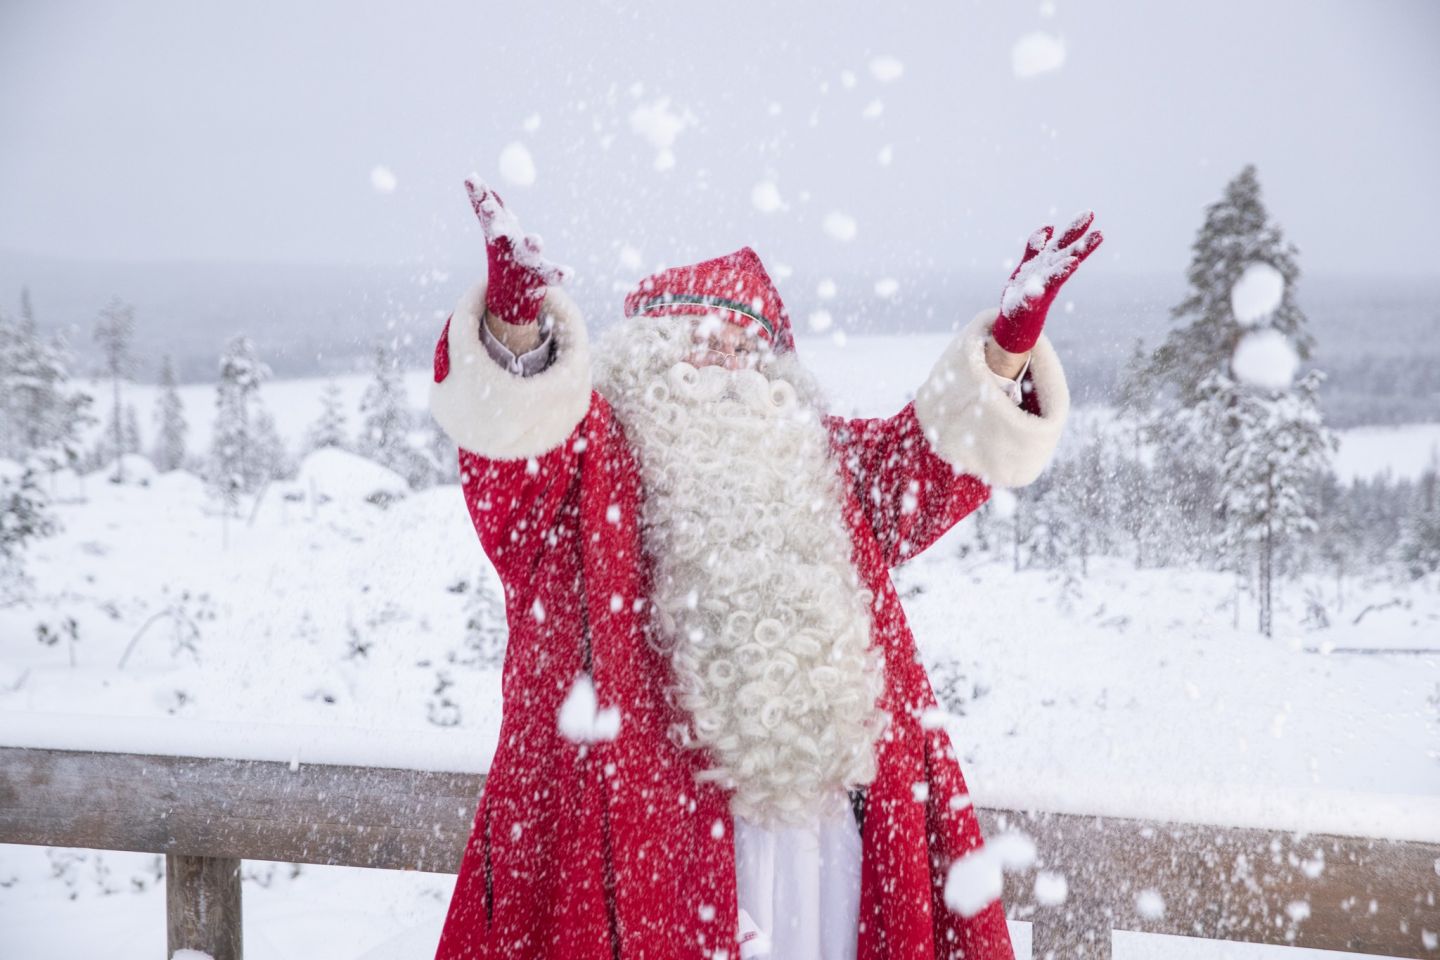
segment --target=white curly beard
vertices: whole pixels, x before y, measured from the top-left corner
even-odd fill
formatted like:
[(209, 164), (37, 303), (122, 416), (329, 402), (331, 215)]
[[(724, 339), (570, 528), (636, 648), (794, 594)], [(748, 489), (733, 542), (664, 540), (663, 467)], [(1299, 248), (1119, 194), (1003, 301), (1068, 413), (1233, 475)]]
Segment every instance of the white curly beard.
[(609, 336), (597, 356), (596, 387), (611, 403), (639, 457), (644, 488), (643, 531), (654, 573), (652, 643), (669, 656), (674, 678), (668, 694), (690, 721), (670, 731), (677, 745), (708, 750), (712, 766), (700, 775), (732, 789), (731, 811), (756, 823), (805, 823), (839, 790), (874, 781), (874, 746), (889, 716), (876, 705), (884, 687), (883, 656), (871, 643), (873, 594), (861, 584), (851, 558), (853, 546), (841, 512), (841, 489), (813, 381), (789, 354), (769, 363), (766, 373), (694, 367), (680, 359), (689, 348), (689, 327), (682, 318), (652, 317), (629, 319)]

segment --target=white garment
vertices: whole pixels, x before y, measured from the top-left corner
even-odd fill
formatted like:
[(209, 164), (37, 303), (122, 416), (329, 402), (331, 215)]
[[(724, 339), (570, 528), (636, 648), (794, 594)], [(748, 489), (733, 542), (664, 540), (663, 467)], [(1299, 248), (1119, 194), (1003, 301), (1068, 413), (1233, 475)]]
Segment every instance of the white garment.
[[(863, 845), (848, 793), (841, 791), (830, 796), (825, 811), (814, 816), (808, 826), (768, 828), (733, 815), (737, 877), (738, 931), (740, 960), (854, 960), (858, 950), (858, 923)], [(1018, 406), (1023, 400), (1021, 381), (1030, 363), (1029, 357), (1014, 380), (991, 372), (996, 384)]]
[(824, 808), (808, 825), (768, 828), (734, 815), (739, 927), (741, 960), (772, 957), (776, 960), (854, 960), (857, 951), (862, 852), (861, 837), (848, 794), (842, 791), (827, 796)]

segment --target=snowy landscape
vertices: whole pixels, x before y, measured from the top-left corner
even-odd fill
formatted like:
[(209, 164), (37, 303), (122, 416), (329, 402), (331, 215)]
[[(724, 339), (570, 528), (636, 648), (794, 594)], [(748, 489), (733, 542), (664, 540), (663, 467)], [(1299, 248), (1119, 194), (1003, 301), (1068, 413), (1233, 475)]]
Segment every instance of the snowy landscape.
[[(959, 331), (986, 307), (1022, 311), (1078, 265), (1030, 231), (1093, 213), (1106, 242), (1052, 303), (1045, 332), (1064, 366), (1073, 405), (1056, 453), (1033, 484), (1004, 489), (891, 574), (940, 707), (920, 719), (949, 733), (976, 808), (1283, 834), (1292, 867), (1311, 880), (1347, 877), (1343, 898), (1320, 882), (1263, 919), (1267, 944), (1113, 930), (1113, 957), (1130, 960), (1309, 960), (1362, 955), (1281, 945), (1312, 926), (1357, 931), (1381, 906), (1319, 837), (1365, 838), (1426, 857), (1421, 876), (1387, 877), (1404, 957), (1440, 957), (1440, 283), (1428, 225), (1440, 221), (1437, 9), (1425, 1), (1177, 5), (984, 0), (850, 16), (816, 4), (686, 9), (622, 0), (567, 10), (439, 2), (406, 8), (258, 2), (226, 10), (148, 0), (132, 9), (16, 1), (0, 14), (0, 468), (0, 747), (486, 773), (497, 760), (509, 615), (502, 586), (466, 509), (455, 442), (430, 409), (436, 341), (455, 304), (486, 272), (494, 208), (465, 202), (464, 176), (504, 191), (503, 230), (530, 268), (561, 262), (594, 344), (618, 321), (625, 294), (652, 273), (753, 244), (786, 304), (799, 355), (837, 415), (886, 418), (909, 404)], [(430, 960), (440, 939), (456, 875), (243, 859), (243, 945), (250, 960)], [(0, 960), (145, 959), (168, 955), (165, 856), (0, 842)], [(1084, 869), (1054, 873), (1024, 831), (1012, 827), (948, 866), (940, 903), (969, 918), (999, 895), (1002, 867), (1048, 906), (1083, 904)], [(609, 739), (626, 713), (582, 684), (555, 721), (569, 740)], [(1144, 919), (1197, 916), (1140, 882), (1117, 893)], [(1009, 919), (1017, 959), (1042, 958), (1046, 927)], [(24, 812), (25, 784), (0, 760), (0, 814)], [(1226, 883), (1259, 903), (1255, 865), (1237, 861)], [(1247, 915), (1205, 919), (1260, 938)], [(512, 212), (547, 240), (530, 248)]]
[[(144, 458), (131, 457), (125, 484), (109, 483), (110, 468), (51, 480), (61, 531), (34, 544), (27, 557), (32, 593), (0, 610), (0, 740), (10, 744), (484, 771), (499, 727), (500, 696), (493, 635), (503, 628), (495, 584), (454, 484), (412, 490), (400, 476), (353, 453), (323, 447), (301, 460), (296, 475), (245, 498), (227, 523), (221, 500), (187, 471), (157, 474)], [(973, 516), (895, 575), (978, 804), (1440, 841), (1440, 577), (1304, 575), (1280, 588), (1274, 636), (1255, 634), (1253, 597), (1237, 592), (1234, 576), (1195, 568), (1136, 569), (1131, 556), (1094, 557), (1083, 579), (1056, 569), (1014, 569), (1010, 546), (995, 536), (1007, 498), (987, 504), (990, 546), (982, 550)], [(323, 939), (334, 957), (419, 957), (438, 935), (453, 877), (246, 862), (245, 936), (251, 957), (295, 958)], [(0, 847), (0, 927), (33, 957), (69, 957), (107, 943), (113, 957), (153, 956), (164, 937), (163, 889), (155, 856)], [(879, 415), (902, 406), (942, 337), (801, 341), (826, 389), (856, 415)], [(1417, 448), (1436, 433), (1434, 426), (1344, 434), (1336, 465), (1353, 477), (1383, 471), (1418, 480)], [(268, 383), (264, 389), (288, 447), (302, 448), (309, 423), (321, 417), (326, 378)], [(215, 388), (195, 384), (179, 391), (200, 444)], [(418, 413), (430, 371), (405, 373), (407, 402)], [(347, 419), (354, 421), (365, 382), (341, 379)], [(1116, 956), (1154, 956), (1155, 945), (1117, 936)], [(1080, 408), (1073, 423), (1112, 423), (1113, 410)], [(127, 396), (149, 415), (154, 389), (128, 385)], [(1307, 622), (1312, 598), (1330, 611), (1330, 626)], [(1418, 652), (1373, 656), (1349, 652), (1375, 646)], [(876, 357), (886, 357), (884, 378), (865, 375)], [(1170, 956), (1204, 956), (1182, 942)]]

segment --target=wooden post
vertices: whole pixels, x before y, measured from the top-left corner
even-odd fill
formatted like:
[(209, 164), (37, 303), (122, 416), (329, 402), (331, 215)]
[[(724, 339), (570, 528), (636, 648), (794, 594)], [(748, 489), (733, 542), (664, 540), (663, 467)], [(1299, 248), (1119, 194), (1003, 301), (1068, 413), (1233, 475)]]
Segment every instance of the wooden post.
[(166, 881), (168, 944), (167, 957), (181, 949), (201, 950), (217, 960), (242, 960), (241, 884), (239, 859), (167, 854), (166, 859)]

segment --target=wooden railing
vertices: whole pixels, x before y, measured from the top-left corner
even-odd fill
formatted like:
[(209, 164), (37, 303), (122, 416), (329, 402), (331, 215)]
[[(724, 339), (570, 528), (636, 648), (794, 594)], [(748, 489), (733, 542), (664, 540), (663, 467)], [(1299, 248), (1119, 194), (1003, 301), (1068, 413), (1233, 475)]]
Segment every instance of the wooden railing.
[[(207, 951), (218, 960), (238, 960), (242, 956), (240, 859), (249, 859), (456, 873), (483, 781), (482, 775), (352, 766), (104, 753), (0, 746), (0, 842), (166, 854), (169, 953), (182, 948)], [(1036, 868), (1063, 875), (1068, 889), (1058, 905), (1037, 901), (1034, 869), (1006, 875), (1004, 897), (1010, 919), (1031, 921), (1034, 957), (1109, 958), (1113, 929), (1410, 957), (1440, 956), (1433, 939), (1440, 931), (1440, 844), (983, 808), (978, 813), (987, 838), (1012, 829), (1027, 833), (1037, 845)]]

